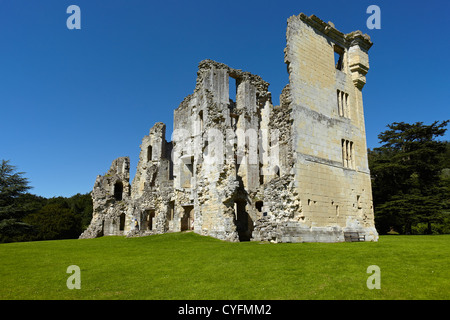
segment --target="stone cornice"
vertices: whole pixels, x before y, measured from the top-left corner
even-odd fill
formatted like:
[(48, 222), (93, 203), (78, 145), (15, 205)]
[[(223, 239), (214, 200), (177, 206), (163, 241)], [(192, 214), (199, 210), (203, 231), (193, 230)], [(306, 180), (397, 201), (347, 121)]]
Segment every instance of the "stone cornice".
[(364, 50), (368, 51), (373, 44), (370, 39), (370, 35), (364, 34), (359, 30), (346, 34), (344, 34), (335, 28), (334, 24), (331, 22), (326, 23), (316, 16), (314, 15), (308, 16), (301, 12), (297, 17), (302, 21), (313, 28), (317, 31), (322, 33), (327, 36), (333, 40), (337, 43), (348, 48), (355, 45), (360, 46)]

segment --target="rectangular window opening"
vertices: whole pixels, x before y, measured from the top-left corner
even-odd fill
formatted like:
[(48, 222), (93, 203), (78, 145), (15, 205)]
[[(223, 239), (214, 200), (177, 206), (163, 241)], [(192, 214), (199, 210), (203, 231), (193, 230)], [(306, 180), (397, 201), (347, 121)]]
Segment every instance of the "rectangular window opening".
[(229, 77), (229, 99), (233, 101), (234, 102), (236, 102), (237, 88), (237, 80), (231, 77)]
[(343, 71), (344, 59), (344, 49), (336, 45), (334, 47), (334, 58), (335, 68), (338, 70)]
[(353, 142), (348, 140), (342, 139), (341, 142), (342, 155), (343, 167), (352, 169), (356, 169), (355, 161), (354, 150)]
[(147, 149), (147, 162), (152, 161), (152, 147), (150, 144)]
[(182, 158), (184, 165), (182, 165), (181, 176), (181, 187), (184, 188), (191, 188), (191, 180), (193, 176), (194, 172), (194, 157), (192, 156), (186, 155), (188, 156), (183, 156)]
[(338, 113), (340, 117), (350, 118), (350, 111), (349, 98), (349, 94), (339, 90), (337, 90), (337, 99)]
[(174, 216), (175, 205), (175, 201), (170, 201), (169, 204), (169, 221), (173, 220)]
[(350, 119), (350, 111), (348, 95), (347, 93), (344, 93), (343, 99), (344, 99), (345, 112), (344, 113), (348, 119), (349, 117)]
[(337, 97), (338, 113), (340, 117), (343, 117), (344, 115), (342, 101), (342, 92), (339, 90), (337, 90)]
[(204, 122), (203, 115), (203, 111), (200, 111), (199, 114), (200, 130), (200, 135), (203, 131), (203, 120)]

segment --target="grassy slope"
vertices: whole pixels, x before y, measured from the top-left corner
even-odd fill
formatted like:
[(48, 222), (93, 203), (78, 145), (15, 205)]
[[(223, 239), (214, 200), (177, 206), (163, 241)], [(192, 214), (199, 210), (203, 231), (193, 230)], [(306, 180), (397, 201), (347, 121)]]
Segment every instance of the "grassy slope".
[[(88, 240), (65, 240), (4, 244), (0, 244), (0, 299), (325, 299), (450, 299), (450, 236), (383, 236), (378, 243), (347, 243), (325, 244), (321, 243), (273, 244), (252, 242), (242, 243), (229, 243), (191, 233), (175, 233), (139, 238), (107, 237)], [(65, 282), (69, 276), (66, 272), (68, 265), (78, 265), (81, 269), (81, 290), (68, 290)], [(381, 270), (381, 290), (369, 290), (366, 285), (367, 276), (366, 270), (369, 265), (378, 265)]]

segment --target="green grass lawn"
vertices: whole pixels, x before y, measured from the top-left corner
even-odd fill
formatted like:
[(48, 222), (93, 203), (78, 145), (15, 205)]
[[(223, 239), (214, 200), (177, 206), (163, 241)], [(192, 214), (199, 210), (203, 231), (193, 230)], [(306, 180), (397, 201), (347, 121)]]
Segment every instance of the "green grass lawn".
[[(207, 237), (203, 237), (191, 232), (166, 234), (139, 238), (109, 237), (85, 240), (66, 240), (0, 244), (0, 299), (166, 299), (170, 300), (203, 299), (422, 299), (450, 299), (450, 235), (438, 236), (381, 236), (378, 243), (317, 243), (275, 244), (254, 242), (230, 243)], [(365, 284), (369, 276), (366, 272), (369, 265), (378, 265), (381, 271), (381, 289), (369, 290)], [(69, 265), (78, 265), (81, 270), (81, 289), (69, 290), (65, 284), (70, 274), (66, 273)]]

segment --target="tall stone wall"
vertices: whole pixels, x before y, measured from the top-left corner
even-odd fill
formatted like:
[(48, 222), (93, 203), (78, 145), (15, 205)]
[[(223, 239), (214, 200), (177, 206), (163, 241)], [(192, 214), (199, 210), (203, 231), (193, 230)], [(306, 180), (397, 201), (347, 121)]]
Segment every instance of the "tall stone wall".
[(288, 18), (287, 45), (285, 52), (285, 61), (288, 65), (293, 125), (292, 126), (292, 138), (295, 161), (294, 170), (295, 187), (302, 201), (303, 217), (298, 223), (289, 226), (293, 231), (293, 241), (343, 241), (345, 232), (357, 232), (365, 236), (366, 240), (376, 240), (378, 236), (374, 226), (370, 174), (368, 168), (362, 97), (361, 91), (365, 82), (359, 74), (355, 75), (353, 67), (356, 62), (365, 73), (369, 68), (367, 52), (372, 44), (367, 36), (357, 32), (345, 35), (336, 30), (332, 23), (325, 23), (314, 16), (309, 17), (302, 14)]

